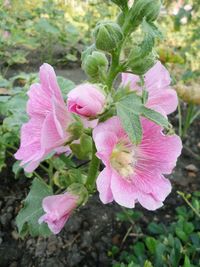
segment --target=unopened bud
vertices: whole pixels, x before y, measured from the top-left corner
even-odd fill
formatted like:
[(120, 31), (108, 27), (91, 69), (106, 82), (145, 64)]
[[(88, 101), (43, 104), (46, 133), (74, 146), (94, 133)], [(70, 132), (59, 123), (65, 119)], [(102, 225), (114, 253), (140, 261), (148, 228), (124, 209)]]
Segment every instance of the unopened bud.
[(123, 37), (123, 33), (120, 26), (116, 23), (112, 22), (107, 21), (109, 22), (102, 22), (98, 24), (97, 25), (94, 31), (95, 42), (96, 48), (101, 50), (109, 52), (117, 48), (120, 42), (122, 41)]
[(70, 134), (71, 134), (71, 138), (72, 140), (76, 140), (79, 139), (83, 131), (83, 125), (80, 121), (76, 121), (72, 123), (71, 123), (68, 128), (69, 129), (67, 129)]
[(92, 140), (90, 136), (85, 134), (82, 134), (79, 143), (72, 143), (70, 146), (71, 149), (73, 153), (78, 159), (82, 160), (89, 159), (91, 155), (92, 149)]
[(94, 80), (99, 80), (99, 78), (102, 73), (107, 71), (108, 65), (108, 61), (106, 57), (102, 52), (94, 51), (92, 54), (87, 56), (84, 61), (82, 66), (87, 75), (93, 79)]
[(128, 66), (134, 74), (139, 75), (144, 75), (156, 62), (156, 58), (154, 53), (152, 52), (145, 56), (146, 57), (141, 57), (141, 50), (139, 47), (135, 47), (135, 48), (131, 53), (129, 56)]
[(128, 4), (128, 0), (111, 0), (111, 1), (121, 8), (123, 10), (125, 8), (127, 8)]
[(134, 4), (130, 10), (130, 20), (131, 20), (133, 24), (138, 25), (142, 22), (144, 18), (145, 18), (147, 22), (152, 22), (156, 20), (160, 12), (161, 6), (161, 1), (159, 0), (136, 0), (134, 3)]

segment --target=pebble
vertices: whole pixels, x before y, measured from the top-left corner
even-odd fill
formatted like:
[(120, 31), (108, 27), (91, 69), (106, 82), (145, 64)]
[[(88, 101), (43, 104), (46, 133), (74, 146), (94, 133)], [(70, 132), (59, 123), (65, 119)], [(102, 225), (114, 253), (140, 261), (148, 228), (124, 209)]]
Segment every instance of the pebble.
[(12, 231), (11, 236), (12, 234), (13, 239), (18, 240), (19, 239), (19, 235), (17, 231), (13, 230), (15, 231)]
[(188, 171), (194, 172), (197, 173), (198, 172), (198, 168), (193, 164), (190, 164), (188, 165), (184, 168)]

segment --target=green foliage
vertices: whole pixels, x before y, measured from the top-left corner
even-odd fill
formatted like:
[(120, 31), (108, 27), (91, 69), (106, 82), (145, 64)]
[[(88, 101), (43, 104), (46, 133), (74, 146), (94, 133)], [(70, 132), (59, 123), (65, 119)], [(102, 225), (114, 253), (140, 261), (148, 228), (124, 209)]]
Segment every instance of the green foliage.
[(175, 219), (172, 217), (170, 222), (166, 223), (153, 222), (149, 222), (147, 228), (144, 227), (140, 228), (140, 218), (142, 214), (134, 219), (134, 211), (125, 210), (122, 212), (117, 214), (117, 219), (123, 222), (127, 222), (131, 223), (135, 233), (137, 234), (134, 240), (129, 238), (130, 245), (127, 250), (121, 250), (115, 246), (113, 250), (109, 251), (109, 255), (113, 257), (114, 262), (113, 267), (126, 267), (130, 266), (151, 267), (167, 267), (171, 266), (176, 267), (198, 267), (200, 264), (199, 250), (200, 252), (200, 217), (197, 216), (200, 210), (200, 197), (199, 192), (195, 192), (192, 197), (190, 195), (190, 203), (196, 212), (189, 207), (183, 206), (176, 208), (176, 214)]
[(159, 113), (150, 109), (146, 108), (142, 102), (142, 98), (138, 96), (133, 92), (124, 97), (117, 102), (116, 106), (117, 110), (117, 114), (120, 118), (123, 126), (125, 130), (128, 134), (131, 141), (135, 144), (137, 144), (141, 142), (142, 136), (142, 128), (140, 120), (140, 116), (147, 117), (145, 118), (149, 119), (159, 125), (166, 128), (169, 128), (169, 124), (167, 119)]
[(20, 0), (12, 0), (8, 6), (4, 6), (4, 1), (1, 1), (0, 6), (1, 27), (0, 32), (0, 57), (1, 65), (5, 64), (10, 66), (16, 64), (21, 64), (28, 63), (30, 58), (32, 59), (32, 53), (37, 56), (39, 61), (48, 62), (52, 64), (59, 63), (64, 64), (78, 60), (78, 55), (83, 46), (88, 43), (89, 37), (89, 28), (93, 27), (99, 18), (103, 16), (110, 18), (110, 10), (112, 15), (117, 11), (111, 7), (110, 3), (104, 3), (98, 6), (84, 1), (76, 1), (77, 3), (67, 1), (58, 1), (46, 0), (48, 1), (29, 0), (25, 2)]
[(38, 223), (38, 220), (44, 213), (42, 206), (42, 202), (43, 198), (53, 193), (51, 187), (50, 187), (44, 182), (36, 178), (33, 181), (30, 192), (24, 201), (23, 206), (17, 217), (16, 221), (20, 235), (23, 237), (24, 236), (28, 233), (33, 236), (41, 235), (44, 236), (48, 236), (50, 235), (50, 231), (47, 226), (47, 225), (43, 223), (41, 224)]

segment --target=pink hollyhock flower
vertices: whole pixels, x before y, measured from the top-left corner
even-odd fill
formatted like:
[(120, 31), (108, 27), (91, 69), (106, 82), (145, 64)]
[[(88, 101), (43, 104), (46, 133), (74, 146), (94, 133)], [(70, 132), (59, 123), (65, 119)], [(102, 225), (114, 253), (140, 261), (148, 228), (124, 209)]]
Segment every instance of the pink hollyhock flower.
[(24, 166), (26, 172), (32, 172), (49, 153), (53, 151), (59, 151), (66, 152), (68, 148), (64, 146), (69, 137), (70, 137), (67, 128), (71, 120), (71, 118), (63, 99), (56, 77), (53, 67), (45, 63), (40, 68), (40, 83), (36, 83), (31, 86), (28, 93), (29, 99), (27, 105), (27, 112), (30, 117), (30, 120), (22, 126), (21, 133), (21, 142), (20, 147), (16, 153), (15, 158), (22, 161), (20, 165)]
[[(146, 106), (157, 111), (167, 115), (175, 111), (177, 107), (178, 103), (178, 100), (176, 91), (170, 88), (171, 79), (169, 73), (165, 67), (158, 61), (145, 75), (145, 87), (149, 95), (148, 102), (147, 100)], [(137, 91), (140, 95), (142, 91), (142, 89), (138, 84), (140, 81), (140, 77), (136, 75), (127, 73), (122, 73), (122, 86), (130, 86), (131, 89)]]
[(101, 201), (105, 204), (113, 201), (114, 200), (119, 204), (128, 208), (133, 208), (138, 201), (145, 209), (154, 210), (162, 206), (165, 199), (171, 190), (171, 185), (168, 179), (166, 179), (162, 174), (170, 174), (176, 164), (177, 158), (180, 154), (182, 148), (181, 139), (175, 135), (167, 136), (162, 133), (161, 127), (146, 119), (142, 119), (143, 135), (142, 142), (138, 145), (133, 145), (129, 140), (127, 135), (121, 125), (119, 117), (113, 117), (105, 122), (99, 124), (93, 131), (93, 136), (97, 150), (96, 156), (101, 159), (106, 166), (97, 178), (97, 188), (100, 194)]
[(100, 91), (97, 86), (96, 86), (92, 84), (86, 83), (78, 86), (70, 91), (68, 95), (67, 105), (69, 111), (77, 114), (84, 117), (94, 117), (103, 112), (106, 100), (104, 93)]
[(67, 192), (66, 193), (57, 195), (49, 196), (44, 198), (42, 204), (43, 208), (46, 213), (41, 217), (40, 217), (38, 222), (41, 224), (43, 222), (47, 223), (49, 228), (54, 234), (58, 234), (62, 229), (72, 213), (75, 208), (77, 207), (78, 198), (79, 197)]

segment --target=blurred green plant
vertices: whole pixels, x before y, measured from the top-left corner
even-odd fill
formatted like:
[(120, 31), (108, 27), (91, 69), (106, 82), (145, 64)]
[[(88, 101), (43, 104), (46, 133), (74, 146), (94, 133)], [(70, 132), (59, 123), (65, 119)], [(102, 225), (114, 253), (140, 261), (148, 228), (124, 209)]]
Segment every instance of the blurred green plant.
[[(185, 194), (179, 191), (178, 194), (186, 201), (187, 205), (183, 205), (176, 208), (176, 219), (167, 223), (156, 223), (152, 221), (148, 225), (146, 231), (144, 227), (140, 227), (139, 220), (144, 215), (140, 212), (124, 209), (124, 211), (117, 214), (117, 219), (124, 223), (128, 223), (132, 226), (128, 232), (129, 239), (130, 245), (126, 251), (119, 247), (115, 246), (108, 252), (108, 255), (113, 258), (113, 267), (192, 267), (196, 267), (200, 266), (200, 256), (199, 258), (200, 249), (200, 192), (198, 191), (191, 194)], [(131, 243), (130, 238), (135, 239)]]
[(79, 1), (66, 1), (52, 0), (42, 1), (34, 0), (32, 1), (12, 0), (6, 6), (2, 0), (0, 6), (0, 15), (1, 19), (0, 26), (0, 62), (1, 62), (0, 66), (11, 66), (15, 64), (21, 64), (28, 63), (29, 58), (33, 55), (37, 55), (38, 60), (42, 62), (46, 61), (52, 64), (58, 63), (65, 64), (70, 61), (77, 61), (83, 46), (87, 45), (89, 41), (91, 27), (94, 27), (99, 18), (111, 17), (115, 14), (117, 9), (112, 6), (112, 10), (110, 3), (105, 3), (98, 5), (101, 1)]

